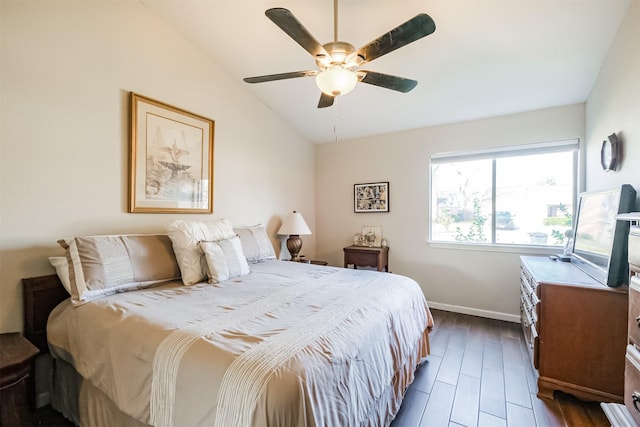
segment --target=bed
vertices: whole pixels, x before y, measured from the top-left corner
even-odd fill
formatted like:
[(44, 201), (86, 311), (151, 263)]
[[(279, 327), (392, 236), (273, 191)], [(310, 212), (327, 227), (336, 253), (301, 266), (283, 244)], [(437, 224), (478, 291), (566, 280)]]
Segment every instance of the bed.
[[(330, 267), (276, 260), (264, 244), (264, 231), (259, 229), (233, 230), (234, 236), (246, 238), (227, 247), (215, 246), (214, 259), (201, 249), (202, 271), (209, 269), (208, 281), (185, 275), (180, 260), (178, 239), (171, 239), (168, 256), (175, 255), (181, 276), (174, 279), (175, 269), (164, 269), (162, 281), (132, 272), (140, 280), (123, 288), (121, 282), (112, 290), (90, 285), (91, 267), (84, 266), (88, 297), (83, 300), (73, 292), (52, 310), (47, 323), (47, 343), (55, 363), (52, 405), (77, 424), (85, 426), (383, 426), (391, 423), (413, 378), (416, 366), (428, 355), (432, 318), (418, 283), (402, 275)], [(127, 240), (117, 236), (126, 248), (124, 257), (154, 274), (158, 251), (148, 260), (148, 242), (139, 235)], [(246, 261), (249, 271), (236, 264), (239, 246)], [(104, 270), (113, 270), (122, 278), (122, 260)], [(49, 287), (59, 287), (61, 275), (48, 278)], [(167, 248), (167, 237), (155, 236), (155, 243)], [(100, 249), (115, 260), (111, 240), (108, 249)], [(226, 265), (211, 266), (227, 256)], [(202, 245), (202, 235), (194, 237)], [(105, 259), (97, 263), (104, 268)], [(79, 249), (83, 241), (76, 239)], [(66, 259), (73, 266), (73, 257)]]

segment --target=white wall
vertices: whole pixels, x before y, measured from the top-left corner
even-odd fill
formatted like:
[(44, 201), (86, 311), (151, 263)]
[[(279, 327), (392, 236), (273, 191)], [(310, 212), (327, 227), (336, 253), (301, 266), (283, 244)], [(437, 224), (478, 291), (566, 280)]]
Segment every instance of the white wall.
[[(138, 2), (36, 1), (1, 1), (0, 5), (2, 50), (1, 54), (0, 241), (0, 332), (22, 330), (21, 278), (54, 273), (46, 257), (63, 253), (56, 243), (59, 238), (78, 235), (138, 232), (164, 232), (166, 223), (178, 217), (199, 220), (226, 217), (236, 225), (264, 223), (277, 245), (275, 232), (282, 216), (295, 209), (303, 213), (311, 229), (315, 231), (315, 148), (246, 92), (242, 82), (231, 80), (216, 64), (182, 39)], [(214, 215), (127, 214), (128, 174), (128, 94), (130, 90), (215, 120), (215, 200)], [(314, 256), (315, 235), (304, 237), (306, 255)]]
[[(600, 190), (626, 183), (632, 184), (640, 193), (640, 1), (632, 1), (626, 16), (619, 30), (613, 45), (603, 64), (597, 81), (586, 104), (587, 130), (587, 190)], [(623, 161), (616, 172), (604, 172), (600, 165), (600, 152), (603, 140), (615, 131), (623, 141), (624, 155)], [(640, 194), (638, 207), (640, 211)]]
[[(518, 313), (518, 254), (432, 248), (426, 244), (427, 224), (428, 157), (431, 153), (579, 137), (585, 149), (582, 163), (583, 191), (611, 188), (623, 183), (631, 183), (640, 193), (640, 2), (633, 0), (586, 104), (555, 108), (478, 121), (455, 124), (317, 146), (317, 211), (318, 257), (326, 259), (335, 265), (342, 265), (342, 247), (350, 244), (353, 234), (359, 231), (361, 225), (383, 225), (383, 235), (389, 240), (391, 270), (416, 279), (434, 306), (492, 317), (516, 320)], [(369, 181), (390, 180), (390, 214), (354, 214), (352, 207), (352, 184)], [(624, 141), (625, 159), (617, 172), (603, 172), (600, 166), (600, 149), (603, 139), (617, 131)]]
[[(584, 137), (584, 104), (579, 104), (469, 122), (433, 127), (354, 140), (320, 145), (317, 149), (317, 247), (318, 257), (329, 260), (332, 265), (342, 265), (343, 259), (342, 248), (352, 242), (352, 238), (362, 225), (381, 225), (390, 247), (389, 260), (391, 271), (409, 276), (420, 284), (428, 300), (441, 307), (493, 317), (515, 320), (518, 313), (519, 289), (519, 255), (510, 253), (434, 248), (427, 244), (428, 224), (429, 158), (432, 153), (504, 146), (508, 145)], [(390, 213), (353, 214), (353, 183), (390, 181)]]
[[(242, 82), (231, 80), (216, 64), (187, 43), (137, 2), (35, 1), (0, 1), (0, 35), (2, 40), (0, 74), (0, 332), (22, 330), (21, 278), (54, 273), (45, 257), (62, 253), (54, 241), (62, 237), (101, 233), (162, 232), (166, 223), (175, 218), (203, 219), (225, 217), (237, 224), (265, 223), (273, 239), (281, 217), (293, 209), (301, 210), (315, 235), (303, 237), (305, 254), (342, 266), (342, 250), (362, 225), (382, 225), (390, 245), (390, 269), (417, 279), (429, 300), (484, 314), (517, 315), (517, 254), (494, 252), (461, 251), (431, 248), (426, 244), (428, 161), (430, 153), (574, 137), (586, 138), (586, 189), (593, 190), (630, 182), (640, 189), (640, 89), (639, 28), (640, 2), (633, 1), (586, 106), (578, 105), (316, 146), (311, 145), (244, 91)], [(128, 91), (134, 91), (215, 120), (215, 215), (127, 214)], [(378, 180), (391, 181), (391, 212), (387, 214), (353, 214), (352, 184)], [(598, 165), (601, 140), (618, 131), (625, 141), (625, 159), (619, 172), (605, 174)]]

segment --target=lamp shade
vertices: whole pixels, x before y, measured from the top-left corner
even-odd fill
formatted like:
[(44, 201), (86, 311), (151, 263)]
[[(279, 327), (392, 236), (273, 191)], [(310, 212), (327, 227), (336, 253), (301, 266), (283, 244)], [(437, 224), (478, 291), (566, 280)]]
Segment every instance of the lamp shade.
[(326, 69), (316, 76), (316, 82), (321, 91), (326, 94), (333, 96), (343, 95), (354, 89), (358, 81), (358, 77), (356, 73), (338, 66), (334, 66)]
[(301, 213), (294, 211), (290, 214), (284, 219), (283, 223), (277, 233), (280, 235), (308, 235), (312, 234)]

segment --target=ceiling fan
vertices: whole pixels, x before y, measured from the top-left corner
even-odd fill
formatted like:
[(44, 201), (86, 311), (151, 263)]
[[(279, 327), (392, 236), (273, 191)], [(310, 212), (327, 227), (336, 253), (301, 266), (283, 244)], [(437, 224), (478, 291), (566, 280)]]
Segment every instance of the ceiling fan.
[(266, 10), (265, 15), (315, 58), (318, 70), (299, 71), (243, 78), (246, 83), (257, 83), (301, 77), (316, 76), (316, 83), (322, 92), (317, 108), (325, 108), (333, 105), (335, 97), (349, 92), (360, 82), (369, 84), (405, 93), (410, 91), (417, 85), (417, 81), (401, 77), (360, 69), (359, 67), (397, 49), (428, 35), (435, 31), (435, 24), (432, 18), (426, 14), (421, 13), (356, 50), (350, 43), (338, 41), (337, 29), (338, 23), (337, 0), (334, 0), (334, 41), (321, 45), (290, 11), (284, 8), (273, 8)]

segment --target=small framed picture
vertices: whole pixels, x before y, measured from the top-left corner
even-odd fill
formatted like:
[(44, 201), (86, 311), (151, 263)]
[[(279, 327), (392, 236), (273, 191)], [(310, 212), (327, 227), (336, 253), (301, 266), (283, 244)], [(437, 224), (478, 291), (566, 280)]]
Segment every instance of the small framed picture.
[(376, 247), (382, 247), (382, 226), (377, 226), (363, 225), (362, 230), (361, 238), (363, 246)]
[(377, 212), (389, 212), (389, 182), (378, 182), (372, 183), (354, 184), (354, 213)]

